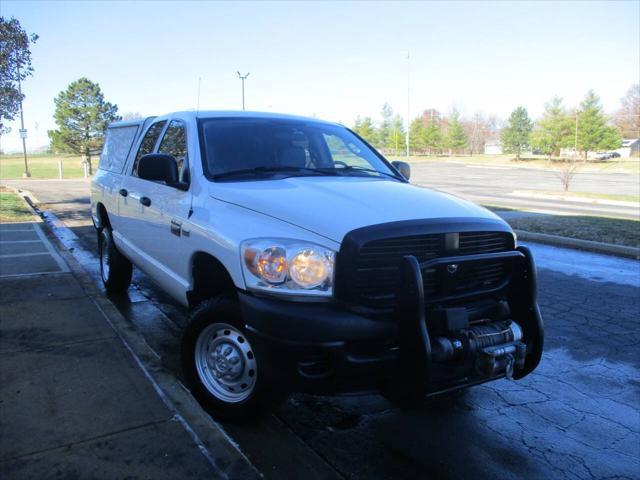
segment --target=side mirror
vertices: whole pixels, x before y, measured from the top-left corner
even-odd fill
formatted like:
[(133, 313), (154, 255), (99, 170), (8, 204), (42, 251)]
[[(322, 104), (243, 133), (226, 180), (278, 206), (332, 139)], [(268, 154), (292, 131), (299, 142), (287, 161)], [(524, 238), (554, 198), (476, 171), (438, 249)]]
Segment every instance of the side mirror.
[(405, 162), (401, 161), (393, 161), (392, 164), (401, 175), (407, 180), (409, 180), (411, 175), (411, 169), (409, 164)]
[(178, 183), (178, 171), (176, 159), (173, 156), (164, 154), (146, 154), (140, 158), (137, 169), (139, 178), (151, 181), (164, 182), (168, 185), (174, 185)]

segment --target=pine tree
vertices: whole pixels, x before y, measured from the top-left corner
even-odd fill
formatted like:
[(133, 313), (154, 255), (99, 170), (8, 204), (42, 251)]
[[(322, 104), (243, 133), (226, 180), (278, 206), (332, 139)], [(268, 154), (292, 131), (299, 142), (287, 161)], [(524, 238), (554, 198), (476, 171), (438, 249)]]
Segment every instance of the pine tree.
[(441, 131), (439, 127), (435, 121), (431, 121), (426, 128), (425, 133), (425, 146), (429, 149), (429, 153), (432, 153), (433, 150), (438, 150), (442, 147), (443, 143), (443, 139)]
[(523, 107), (517, 107), (511, 114), (506, 126), (501, 133), (501, 141), (502, 147), (505, 152), (516, 154), (516, 160), (519, 160), (521, 152), (527, 148), (529, 144), (529, 139), (533, 126), (526, 109)]
[(467, 148), (467, 137), (460, 123), (458, 114), (455, 110), (451, 116), (446, 138), (446, 145), (449, 149), (454, 150), (461, 150)]
[(370, 117), (366, 117), (361, 120), (358, 116), (354, 125), (353, 129), (356, 133), (370, 144), (375, 146), (377, 143), (377, 134), (374, 126), (373, 121)]
[(581, 104), (578, 114), (578, 127), (577, 142), (579, 150), (584, 153), (584, 159), (586, 162), (589, 152), (619, 148), (622, 142), (621, 136), (619, 132), (615, 127), (609, 126), (600, 106), (600, 100), (593, 90), (590, 90)]
[(556, 96), (549, 101), (545, 106), (545, 111), (542, 118), (538, 123), (538, 127), (532, 133), (530, 137), (530, 142), (532, 147), (551, 157), (552, 155), (559, 156), (561, 148), (570, 146), (574, 137), (574, 122), (567, 115), (562, 103), (562, 99)]
[(18, 89), (18, 84), (33, 73), (30, 46), (37, 41), (38, 36), (34, 34), (29, 35), (21, 26), (18, 20), (14, 18), (7, 20), (0, 15), (0, 135), (10, 132), (7, 123), (12, 122), (19, 111), (20, 102), (26, 96)]
[(120, 119), (117, 115), (118, 107), (106, 101), (99, 85), (85, 78), (81, 78), (71, 83), (65, 91), (59, 93), (55, 100), (55, 109), (54, 118), (59, 130), (48, 131), (52, 149), (82, 155), (83, 161), (88, 166), (89, 174), (92, 174), (91, 156), (100, 152), (103, 144), (105, 131), (109, 123)]
[(423, 150), (426, 146), (426, 129), (423, 121), (421, 117), (417, 117), (411, 122), (409, 131), (410, 145), (411, 150), (415, 153), (418, 150)]

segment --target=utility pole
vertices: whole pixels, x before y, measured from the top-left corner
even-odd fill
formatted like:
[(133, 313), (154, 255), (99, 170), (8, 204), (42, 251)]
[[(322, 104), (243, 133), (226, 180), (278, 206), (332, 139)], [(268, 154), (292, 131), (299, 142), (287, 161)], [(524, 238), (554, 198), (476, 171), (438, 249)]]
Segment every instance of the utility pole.
[(240, 79), (241, 79), (242, 85), (242, 109), (244, 112), (245, 108), (245, 94), (244, 83), (246, 79), (250, 74), (250, 72), (247, 72), (244, 76), (238, 71), (237, 70), (237, 74)]
[(407, 67), (407, 105), (406, 128), (406, 154), (407, 160), (410, 155), (409, 140), (410, 115), (410, 54), (408, 50), (406, 51)]
[(20, 70), (19, 59), (16, 64), (17, 68), (18, 91), (19, 95), (20, 116), (21, 124), (20, 132), (20, 136), (22, 140), (24, 160), (24, 168), (23, 177), (28, 178), (31, 176), (28, 167), (26, 148), (26, 130), (24, 127), (24, 120), (22, 98), (21, 87)]

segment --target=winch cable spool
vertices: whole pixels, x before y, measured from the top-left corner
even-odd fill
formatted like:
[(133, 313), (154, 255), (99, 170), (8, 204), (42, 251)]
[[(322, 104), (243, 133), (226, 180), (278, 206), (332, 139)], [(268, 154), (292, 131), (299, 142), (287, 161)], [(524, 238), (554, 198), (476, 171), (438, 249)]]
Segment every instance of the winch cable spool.
[(485, 325), (471, 327), (467, 330), (471, 339), (473, 339), (478, 349), (498, 345), (519, 341), (522, 337), (522, 331), (519, 325), (511, 320), (496, 322)]
[(497, 370), (504, 369), (505, 375), (508, 379), (512, 378), (514, 367), (522, 368), (526, 347), (521, 341), (523, 335), (521, 327), (515, 322), (509, 319), (462, 329), (452, 332), (453, 337), (438, 336), (433, 339), (432, 348), (433, 356), (435, 361), (444, 363), (453, 360), (462, 360), (468, 353), (476, 357), (476, 366), (479, 372), (486, 376), (494, 376)]

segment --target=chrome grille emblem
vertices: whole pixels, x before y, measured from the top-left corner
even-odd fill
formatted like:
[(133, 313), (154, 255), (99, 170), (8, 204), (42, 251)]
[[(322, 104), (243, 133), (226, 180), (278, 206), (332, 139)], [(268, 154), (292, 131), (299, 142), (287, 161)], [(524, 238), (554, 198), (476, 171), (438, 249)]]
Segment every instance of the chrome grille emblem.
[(446, 268), (448, 273), (452, 275), (456, 273), (458, 269), (458, 264), (448, 264)]

